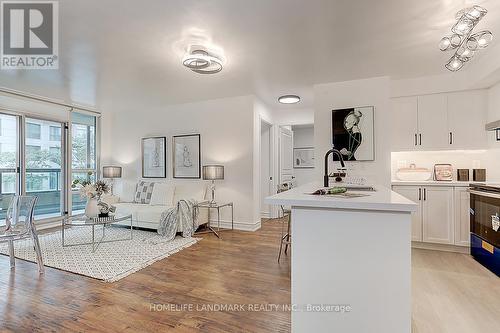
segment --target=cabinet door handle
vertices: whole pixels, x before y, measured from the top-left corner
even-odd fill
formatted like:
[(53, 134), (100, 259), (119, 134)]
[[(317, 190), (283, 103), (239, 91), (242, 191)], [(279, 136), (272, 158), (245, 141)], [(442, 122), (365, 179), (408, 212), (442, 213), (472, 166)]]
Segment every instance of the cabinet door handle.
[(415, 132), (415, 145), (416, 147), (418, 143), (417, 139), (417, 135)]
[(419, 134), (419, 145), (422, 145), (422, 134)]
[(418, 199), (420, 202), (422, 197), (421, 196), (422, 192), (421, 194), (421, 188), (419, 188), (419, 192)]
[(425, 202), (426, 198), (426, 190), (424, 187), (423, 192), (424, 194), (423, 199)]
[(450, 145), (453, 144), (453, 133), (451, 132), (449, 132), (449, 141)]

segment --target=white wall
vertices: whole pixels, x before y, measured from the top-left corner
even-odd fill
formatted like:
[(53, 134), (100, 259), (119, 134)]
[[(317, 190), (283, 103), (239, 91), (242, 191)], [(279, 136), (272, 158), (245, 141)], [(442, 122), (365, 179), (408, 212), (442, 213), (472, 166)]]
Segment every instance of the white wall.
[(314, 121), (314, 109), (300, 108), (281, 109), (282, 108), (273, 110), (273, 122), (278, 125), (295, 125), (312, 124)]
[[(314, 147), (314, 125), (306, 125), (302, 126), (292, 126), (293, 132), (293, 136), (294, 148), (303, 148)], [(294, 174), (297, 185), (300, 186), (320, 179), (316, 177), (315, 168), (294, 168)]]
[[(388, 129), (391, 125), (390, 112), (390, 82), (388, 77), (379, 77), (367, 79), (316, 85), (314, 86), (315, 102), (314, 125), (316, 168), (315, 173), (318, 180), (322, 180), (323, 168), (323, 156), (332, 147), (331, 116), (332, 110), (342, 108), (366, 106), (375, 106), (374, 116), (375, 120), (375, 161), (347, 162), (348, 172), (352, 175), (359, 175), (364, 176), (377, 183), (388, 186), (390, 185), (390, 133)], [(330, 161), (330, 170), (338, 167), (338, 162)]]
[[(141, 108), (125, 105), (109, 105), (107, 110), (113, 110), (112, 116), (106, 115), (107, 137), (111, 138), (111, 143), (103, 147), (103, 161), (123, 166), (123, 175), (125, 179), (138, 180), (141, 176), (141, 138), (151, 136), (167, 136), (168, 180), (172, 180), (172, 135), (201, 133), (202, 164), (216, 163), (225, 165), (225, 180), (217, 182), (217, 198), (218, 202), (233, 201), (235, 206), (235, 226), (240, 229), (254, 230), (260, 226), (260, 220), (254, 209), (254, 129), (253, 125), (254, 113), (254, 96), (241, 96), (236, 97), (176, 105), (156, 106), (147, 103)], [(222, 216), (225, 222), (230, 220), (229, 211), (225, 211)], [(192, 181), (175, 179), (176, 183), (190, 182)], [(205, 182), (198, 179), (194, 182)]]
[(270, 181), (269, 181), (271, 174), (270, 170), (271, 162), (270, 148), (271, 136), (271, 126), (265, 123), (261, 123), (261, 158), (260, 165), (261, 175), (260, 173), (261, 184), (260, 211), (261, 217), (269, 218), (270, 214), (270, 206), (264, 203), (264, 198), (270, 195)]
[[(496, 121), (500, 120), (500, 82), (488, 89), (488, 112), (487, 121), (489, 122)], [(490, 145), (490, 148), (500, 149), (500, 141), (496, 141), (496, 136), (494, 132), (488, 133), (488, 137)]]

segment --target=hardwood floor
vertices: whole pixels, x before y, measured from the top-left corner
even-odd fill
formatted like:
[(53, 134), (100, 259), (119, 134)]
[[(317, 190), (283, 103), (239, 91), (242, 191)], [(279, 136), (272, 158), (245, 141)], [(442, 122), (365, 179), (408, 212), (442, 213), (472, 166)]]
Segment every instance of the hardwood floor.
[[(18, 260), (15, 271), (10, 271), (8, 258), (0, 255), (0, 332), (89, 332), (290, 332), (290, 313), (285, 311), (183, 311), (180, 304), (193, 304), (193, 310), (211, 304), (246, 304), (268, 304), (288, 304), (290, 300), (290, 267), (289, 256), (283, 256), (280, 264), (276, 262), (280, 229), (279, 221), (265, 221), (261, 230), (254, 232), (224, 232), (222, 241), (211, 235), (204, 235), (204, 239), (193, 246), (154, 264), (115, 283), (110, 284), (50, 268), (46, 268), (46, 274), (39, 279), (35, 264)], [(500, 280), (467, 255), (417, 249), (412, 250), (412, 299), (413, 303), (412, 326), (414, 333), (451, 332), (455, 333), (494, 332), (500, 327)], [(163, 306), (178, 305), (171, 311), (155, 311)]]
[(174, 305), (193, 304), (194, 309), (209, 304), (290, 304), (290, 270), (289, 257), (283, 256), (281, 262), (277, 264), (277, 256), (280, 225), (277, 221), (269, 221), (257, 232), (223, 231), (223, 239), (219, 240), (213, 235), (203, 235), (203, 240), (192, 246), (123, 279), (110, 284), (50, 268), (46, 268), (46, 275), (39, 278), (34, 264), (17, 260), (15, 271), (10, 271), (8, 257), (0, 256), (0, 331), (5, 332), (74, 331), (115, 332), (290, 332), (290, 313), (285, 311), (234, 312), (226, 311), (171, 311), (156, 311), (152, 304)]
[(496, 332), (500, 331), (500, 279), (495, 275), (479, 264), (469, 255), (448, 252), (413, 249), (412, 254), (412, 333), (455, 333)]

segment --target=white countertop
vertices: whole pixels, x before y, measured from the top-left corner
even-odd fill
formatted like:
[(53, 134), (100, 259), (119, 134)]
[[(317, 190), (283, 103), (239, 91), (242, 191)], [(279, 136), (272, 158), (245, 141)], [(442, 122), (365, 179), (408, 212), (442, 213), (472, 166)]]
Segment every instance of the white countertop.
[(455, 181), (457, 180), (449, 181), (437, 181), (433, 180), (423, 181), (406, 181), (395, 180), (391, 181), (392, 186), (393, 185), (401, 185), (414, 186), (412, 185), (421, 186), (438, 186), (461, 187), (469, 187), (469, 184), (473, 183), (480, 184), (485, 184), (485, 182), (463, 181)]
[(380, 186), (373, 186), (377, 191), (361, 191), (349, 190), (349, 193), (359, 193), (368, 194), (368, 196), (353, 198), (348, 198), (336, 195), (313, 195), (309, 194), (322, 187), (321, 183), (317, 182), (301, 186), (266, 198), (264, 203), (274, 205), (280, 205), (296, 207), (329, 208), (360, 210), (395, 211), (404, 212), (411, 212), (417, 210), (417, 204), (390, 190), (390, 189)]

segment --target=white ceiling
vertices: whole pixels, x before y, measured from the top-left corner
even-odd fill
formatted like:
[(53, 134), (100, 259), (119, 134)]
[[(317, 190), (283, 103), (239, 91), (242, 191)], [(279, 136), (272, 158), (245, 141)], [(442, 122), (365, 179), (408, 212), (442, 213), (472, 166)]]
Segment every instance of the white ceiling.
[[(276, 98), (282, 94), (294, 93), (302, 96), (302, 102), (295, 107), (305, 109), (313, 107), (312, 84), (387, 75), (397, 79), (445, 73), (444, 63), (451, 56), (438, 50), (437, 45), (441, 37), (449, 32), (456, 11), (471, 4), (469, 0), (279, 0), (179, 0), (175, 1), (159, 0), (138, 1), (124, 0), (60, 0), (60, 70), (0, 71), (0, 85), (54, 98), (102, 107), (103, 101), (117, 101), (147, 106), (153, 103), (161, 105), (248, 94), (256, 94), (269, 106), (282, 109), (291, 108), (278, 105)], [(184, 49), (189, 43), (201, 41), (223, 50), (228, 63), (220, 74), (204, 76), (189, 71), (180, 64)], [(496, 0), (474, 1), (490, 10), (477, 29), (487, 28), (500, 38), (500, 1)]]

